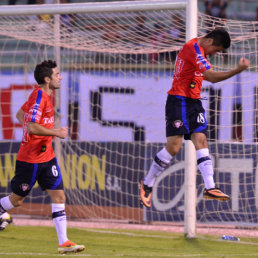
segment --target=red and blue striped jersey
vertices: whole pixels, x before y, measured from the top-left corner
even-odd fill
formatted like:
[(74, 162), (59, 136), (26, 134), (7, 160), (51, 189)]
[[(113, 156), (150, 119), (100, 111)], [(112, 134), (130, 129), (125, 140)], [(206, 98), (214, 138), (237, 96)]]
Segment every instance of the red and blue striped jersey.
[(179, 52), (177, 57), (173, 79), (172, 88), (168, 92), (168, 94), (182, 96), (195, 99), (200, 99), (201, 88), (203, 79), (203, 72), (212, 68), (211, 64), (207, 60), (204, 53), (204, 49), (198, 44), (197, 38), (194, 38), (185, 44)]
[(54, 158), (55, 156), (52, 145), (52, 136), (40, 136), (36, 135), (28, 134), (27, 127), (28, 122), (34, 122), (39, 124), (44, 127), (52, 129), (54, 124), (54, 111), (50, 96), (39, 87), (35, 87), (37, 88), (31, 93), (27, 102), (25, 102), (21, 108), (24, 112), (23, 129), (23, 133), (22, 142), (17, 156), (17, 160), (26, 162), (31, 163), (41, 163), (46, 162)]

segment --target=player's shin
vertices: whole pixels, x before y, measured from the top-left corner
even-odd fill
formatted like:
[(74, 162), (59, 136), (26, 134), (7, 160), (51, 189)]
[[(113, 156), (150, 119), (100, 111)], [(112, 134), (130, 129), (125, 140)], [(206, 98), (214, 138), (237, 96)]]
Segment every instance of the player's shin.
[(206, 189), (210, 189), (215, 187), (214, 179), (213, 177), (214, 173), (213, 166), (211, 160), (209, 156), (209, 150), (206, 148), (198, 150), (197, 151), (197, 160), (198, 168), (200, 171), (202, 175), (204, 182), (205, 187)]
[(55, 225), (58, 238), (59, 244), (60, 245), (64, 243), (68, 240), (67, 235), (67, 225), (65, 209), (65, 204), (58, 204), (52, 203), (52, 218)]
[(165, 169), (168, 165), (172, 158), (172, 157), (165, 147), (161, 150), (161, 151), (157, 153), (153, 161), (149, 171), (145, 178), (143, 183), (149, 187), (152, 187), (154, 184), (156, 179)]

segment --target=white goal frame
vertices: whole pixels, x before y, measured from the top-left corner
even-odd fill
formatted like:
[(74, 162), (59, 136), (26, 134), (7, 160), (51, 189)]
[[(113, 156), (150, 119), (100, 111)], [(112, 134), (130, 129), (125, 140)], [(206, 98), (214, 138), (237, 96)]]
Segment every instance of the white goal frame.
[[(109, 12), (132, 11), (149, 11), (167, 9), (186, 9), (186, 42), (192, 38), (197, 37), (197, 19), (198, 13), (197, 4), (197, 0), (184, 0), (180, 1), (162, 0), (163, 1), (154, 0), (152, 1), (114, 2), (91, 3), (69, 4), (56, 4), (34, 5), (29, 5), (1, 6), (0, 12), (0, 16), (25, 15), (31, 15), (50, 14), (55, 15), (55, 23), (56, 39), (58, 43), (59, 22), (58, 15), (60, 14), (83, 13)], [(194, 147), (191, 141), (185, 141), (185, 160), (186, 164), (185, 175), (185, 196), (184, 201), (185, 205), (184, 212), (184, 226), (185, 236), (188, 238), (192, 238), (196, 237), (196, 173), (197, 169), (196, 162), (196, 156)], [(55, 144), (56, 148), (55, 151), (58, 158), (61, 154), (60, 140)], [(60, 50), (58, 46), (55, 49), (56, 60), (59, 65), (60, 58)], [(59, 101), (56, 101), (56, 110), (60, 109), (58, 105)]]

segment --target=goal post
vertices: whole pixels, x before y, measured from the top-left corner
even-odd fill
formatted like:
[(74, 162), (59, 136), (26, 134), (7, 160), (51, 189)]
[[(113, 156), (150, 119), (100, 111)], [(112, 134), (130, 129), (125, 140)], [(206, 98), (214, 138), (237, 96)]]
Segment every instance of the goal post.
[[(60, 115), (60, 125), (69, 127), (69, 137), (55, 144), (61, 150), (56, 153), (59, 157), (67, 200), (67, 216), (77, 218), (119, 220), (138, 222), (146, 221), (184, 223), (186, 237), (191, 238), (196, 236), (196, 223), (215, 224), (223, 225), (224, 222), (257, 224), (257, 176), (256, 168), (257, 160), (257, 87), (257, 22), (221, 20), (197, 12), (197, 0), (179, 1), (162, 1), (142, 1), (26, 6), (5, 6), (0, 9), (0, 156), (0, 190), (2, 197), (10, 192), (8, 182), (13, 175), (15, 160), (22, 132), (15, 118), (15, 113), (29, 95), (35, 84), (33, 73), (36, 64), (45, 59), (57, 59), (63, 79), (60, 91), (60, 105), (56, 106), (57, 115)], [(153, 188), (153, 206), (144, 213), (139, 201), (139, 183), (149, 168), (154, 156), (165, 144), (165, 124), (164, 109), (167, 92), (171, 86), (176, 55), (185, 42), (191, 38), (205, 34), (217, 26), (225, 27), (231, 35), (232, 45), (228, 51), (217, 55), (210, 61), (215, 70), (227, 70), (236, 66), (239, 58), (243, 56), (252, 60), (249, 70), (222, 83), (212, 84), (204, 81), (202, 95), (209, 126), (208, 138), (212, 160), (214, 164), (216, 183), (232, 197), (232, 201), (221, 204), (214, 201), (204, 201), (202, 197), (203, 183), (200, 173), (196, 173), (196, 155), (191, 141), (185, 141), (180, 151), (172, 163), (158, 179)], [(36, 184), (23, 207), (13, 211), (24, 214), (48, 216), (49, 200)]]
[[(184, 215), (184, 226), (185, 234), (187, 238), (196, 238), (196, 194), (197, 196), (196, 187), (196, 173), (197, 169), (196, 160), (196, 153), (195, 148), (192, 141), (185, 141), (185, 160), (186, 164), (185, 173), (185, 193), (184, 202), (185, 200), (184, 208), (185, 206)], [(198, 12), (197, 5), (197, 0), (193, 1), (189, 0), (187, 5), (186, 12), (186, 42), (193, 38), (197, 37), (197, 24), (198, 26), (197, 17)]]

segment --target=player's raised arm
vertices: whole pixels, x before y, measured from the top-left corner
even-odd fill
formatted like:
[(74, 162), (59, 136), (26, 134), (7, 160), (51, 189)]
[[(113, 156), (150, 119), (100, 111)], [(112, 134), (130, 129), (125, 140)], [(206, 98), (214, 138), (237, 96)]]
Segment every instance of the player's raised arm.
[(67, 127), (63, 127), (58, 129), (50, 129), (43, 126), (37, 123), (33, 122), (29, 122), (27, 126), (27, 130), (29, 134), (41, 136), (55, 136), (63, 139), (67, 137), (68, 131)]
[(222, 72), (217, 72), (211, 69), (204, 71), (203, 73), (205, 77), (205, 79), (213, 83), (219, 82), (227, 79), (243, 71), (249, 67), (250, 63), (250, 61), (249, 60), (244, 58), (240, 58), (238, 65), (236, 68), (228, 71)]

